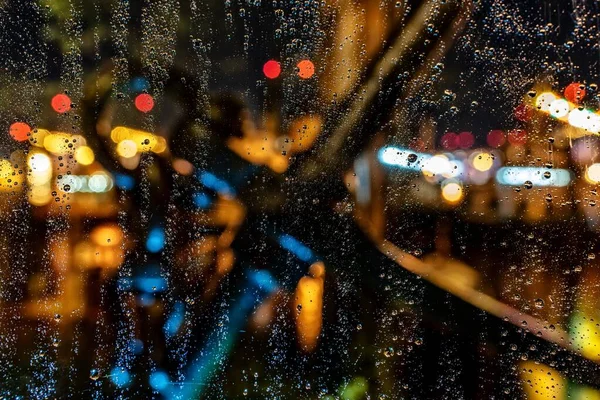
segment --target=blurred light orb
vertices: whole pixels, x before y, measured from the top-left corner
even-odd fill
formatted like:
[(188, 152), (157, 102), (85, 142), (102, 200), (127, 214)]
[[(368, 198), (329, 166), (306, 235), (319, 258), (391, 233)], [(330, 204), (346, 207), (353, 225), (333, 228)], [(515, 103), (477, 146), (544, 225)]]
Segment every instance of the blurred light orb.
[(477, 171), (484, 172), (490, 170), (494, 163), (494, 159), (492, 155), (488, 153), (483, 152), (475, 155), (472, 161), (472, 165)]
[(573, 103), (579, 104), (584, 98), (586, 94), (585, 86), (580, 83), (575, 82), (570, 84), (565, 88), (564, 93), (565, 98), (569, 101)]
[(458, 136), (458, 144), (460, 148), (465, 149), (472, 147), (475, 142), (475, 138), (471, 132), (461, 132)]
[(450, 203), (456, 203), (462, 200), (464, 194), (462, 186), (457, 182), (453, 181), (449, 181), (448, 183), (443, 184), (441, 194), (444, 200)]
[(452, 172), (452, 166), (448, 158), (444, 155), (435, 155), (427, 160), (424, 165), (422, 169), (422, 173), (427, 177), (432, 177), (437, 175), (441, 175), (448, 174)]
[(136, 97), (134, 101), (135, 107), (140, 111), (144, 113), (148, 113), (149, 112), (153, 109), (154, 105), (154, 101), (152, 96), (146, 93), (142, 93), (137, 96)]
[(71, 110), (72, 106), (71, 99), (65, 94), (56, 94), (51, 100), (51, 106), (53, 110), (59, 113), (65, 113)]
[(112, 183), (108, 176), (103, 173), (98, 173), (89, 177), (88, 182), (88, 187), (90, 191), (98, 193), (105, 192), (109, 190)]
[(456, 133), (452, 132), (446, 132), (441, 138), (440, 143), (442, 147), (448, 150), (452, 150), (456, 149), (459, 145), (459, 137)]
[(568, 101), (564, 99), (558, 99), (553, 101), (550, 105), (549, 111), (551, 115), (552, 116), (556, 118), (562, 118), (566, 116), (569, 112), (570, 107)]
[(95, 161), (95, 156), (93, 151), (90, 147), (86, 146), (82, 146), (78, 148), (77, 148), (75, 152), (75, 157), (76, 161), (82, 165), (86, 166), (91, 164)]
[(514, 113), (515, 118), (520, 121), (525, 121), (523, 122), (530, 120), (533, 115), (533, 111), (531, 107), (527, 104), (522, 103), (515, 108)]
[(490, 147), (492, 147), (496, 148), (500, 147), (506, 142), (506, 138), (504, 132), (501, 130), (492, 130), (488, 133), (487, 138), (487, 142)]
[(27, 162), (28, 166), (32, 172), (43, 172), (48, 171), (51, 167), (51, 161), (49, 156), (43, 153), (34, 153), (29, 157)]
[(591, 165), (586, 169), (585, 176), (585, 178), (588, 182), (592, 184), (596, 184), (600, 183), (600, 163), (596, 163)]
[(535, 104), (536, 106), (540, 111), (549, 112), (550, 109), (550, 105), (557, 99), (555, 95), (553, 93), (549, 92), (542, 92), (536, 99)]
[(578, 108), (574, 108), (569, 112), (568, 117), (568, 121), (571, 126), (578, 128), (586, 128), (590, 117), (590, 112), (587, 110), (581, 110)]
[(280, 63), (275, 60), (269, 60), (264, 64), (263, 69), (263, 73), (267, 78), (271, 79), (275, 79), (280, 76), (281, 71), (281, 67)]
[(302, 79), (307, 79), (311, 78), (314, 74), (315, 70), (314, 64), (309, 60), (305, 59), (306, 60), (301, 60), (297, 65), (298, 73), (297, 71), (298, 76)]
[(137, 152), (137, 147), (136, 143), (132, 140), (127, 139), (119, 142), (116, 150), (118, 155), (124, 158), (130, 158), (135, 156)]
[(31, 127), (27, 124), (23, 122), (16, 122), (11, 124), (9, 129), (9, 133), (11, 137), (15, 140), (20, 142), (28, 140), (29, 133), (31, 132)]

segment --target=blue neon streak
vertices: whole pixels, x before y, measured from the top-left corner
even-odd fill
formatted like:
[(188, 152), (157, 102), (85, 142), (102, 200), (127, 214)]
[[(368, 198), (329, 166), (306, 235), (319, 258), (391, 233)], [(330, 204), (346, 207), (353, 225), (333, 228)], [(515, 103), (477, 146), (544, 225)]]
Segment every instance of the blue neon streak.
[(166, 337), (169, 338), (173, 337), (176, 334), (184, 320), (185, 312), (185, 305), (181, 302), (176, 303), (172, 312), (167, 319), (163, 328)]
[(305, 262), (313, 262), (317, 260), (312, 250), (292, 236), (287, 234), (283, 234), (278, 237), (278, 241), (281, 246), (295, 255), (296, 257)]
[(227, 357), (235, 343), (240, 331), (244, 326), (248, 318), (259, 303), (277, 288), (274, 278), (266, 271), (250, 270), (248, 277), (248, 281), (241, 294), (231, 305), (229, 311), (224, 314), (222, 319), (227, 321), (222, 327), (216, 328), (211, 332), (203, 348), (191, 363), (186, 374), (186, 381), (164, 394), (168, 399), (179, 399), (188, 400), (200, 398), (205, 386), (218, 368), (219, 364)]
[(235, 195), (235, 191), (230, 184), (211, 173), (206, 171), (200, 171), (196, 174), (198, 178), (203, 185), (221, 194), (230, 196)]

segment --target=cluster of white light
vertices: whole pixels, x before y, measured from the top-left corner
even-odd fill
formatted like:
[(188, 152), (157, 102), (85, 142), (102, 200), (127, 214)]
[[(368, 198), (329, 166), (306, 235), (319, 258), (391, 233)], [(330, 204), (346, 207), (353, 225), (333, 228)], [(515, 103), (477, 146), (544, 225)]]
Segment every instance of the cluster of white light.
[(57, 186), (61, 191), (69, 193), (82, 192), (101, 193), (110, 191), (113, 187), (113, 180), (109, 175), (103, 172), (99, 172), (91, 175), (66, 175), (59, 179), (57, 179)]
[(566, 169), (554, 169), (550, 170), (545, 168), (529, 167), (503, 167), (498, 170), (496, 174), (496, 181), (503, 185), (514, 186), (519, 186), (528, 184), (539, 187), (563, 187), (568, 185), (572, 179), (571, 172)]
[(416, 152), (408, 149), (404, 149), (392, 146), (388, 146), (381, 148), (378, 155), (380, 162), (386, 165), (397, 167), (397, 168), (422, 172), (427, 177), (440, 177), (451, 178), (460, 176), (464, 171), (464, 166), (462, 161), (452, 159), (444, 154), (438, 154), (434, 155), (430, 154)]
[(600, 133), (600, 116), (592, 111), (581, 107), (566, 100), (558, 97), (554, 94), (550, 92), (543, 92), (536, 98), (535, 105), (541, 111), (548, 113), (553, 117), (561, 120), (576, 128), (582, 129), (592, 133)]

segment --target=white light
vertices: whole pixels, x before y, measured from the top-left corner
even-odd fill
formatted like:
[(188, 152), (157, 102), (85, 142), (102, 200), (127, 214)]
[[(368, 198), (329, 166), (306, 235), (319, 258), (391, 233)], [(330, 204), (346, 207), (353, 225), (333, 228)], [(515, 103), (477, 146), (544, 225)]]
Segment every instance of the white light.
[(556, 96), (553, 93), (549, 92), (544, 92), (537, 97), (536, 102), (536, 107), (540, 110), (546, 112), (550, 111), (550, 106), (552, 102), (556, 100)]
[(599, 133), (600, 131), (600, 116), (594, 113), (590, 112), (588, 112), (588, 118), (584, 127), (588, 132), (595, 133)]
[(596, 163), (591, 165), (586, 169), (585, 176), (585, 178), (589, 183), (596, 184), (600, 182), (600, 164)]
[(587, 110), (580, 110), (579, 108), (575, 108), (569, 112), (568, 117), (568, 121), (571, 126), (578, 128), (586, 128), (589, 123), (589, 118), (591, 113)]
[(379, 150), (378, 157), (381, 163), (391, 166), (395, 166), (404, 169), (417, 170), (421, 170), (421, 168), (427, 160), (431, 158), (432, 155), (415, 152), (411, 150), (391, 146), (389, 147), (385, 147)]
[(108, 182), (107, 177), (103, 174), (95, 174), (88, 179), (88, 185), (89, 189), (93, 192), (102, 192), (106, 191), (108, 186)]
[(30, 169), (35, 173), (44, 172), (51, 168), (51, 160), (46, 154), (42, 153), (33, 153), (28, 159), (28, 165)]
[(561, 118), (566, 116), (569, 112), (570, 107), (568, 101), (564, 99), (558, 99), (553, 101), (550, 105), (550, 107), (549, 111), (552, 116), (556, 118)]
[(436, 155), (427, 160), (422, 169), (423, 174), (426, 176), (448, 175), (452, 173), (453, 167), (450, 163), (449, 159), (443, 155)]
[(533, 186), (548, 187), (563, 187), (568, 185), (571, 181), (571, 174), (569, 170), (565, 169), (550, 169), (531, 167), (503, 167), (498, 170), (496, 174), (496, 179), (501, 185), (518, 186), (524, 185), (528, 180)]

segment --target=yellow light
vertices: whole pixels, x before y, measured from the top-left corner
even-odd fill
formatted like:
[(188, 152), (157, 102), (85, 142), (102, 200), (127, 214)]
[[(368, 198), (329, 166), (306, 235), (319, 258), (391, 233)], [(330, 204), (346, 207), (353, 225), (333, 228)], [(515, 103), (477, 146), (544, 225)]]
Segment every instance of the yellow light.
[(586, 169), (585, 176), (585, 178), (589, 183), (594, 184), (600, 183), (600, 164), (596, 163), (591, 165)]
[(46, 184), (31, 186), (29, 194), (29, 201), (32, 205), (37, 206), (42, 206), (48, 204), (52, 199), (51, 190), (50, 185), (46, 183)]
[(451, 173), (453, 168), (448, 158), (445, 155), (439, 154), (428, 159), (422, 169), (423, 175), (427, 177), (431, 177), (439, 175), (443, 176)]
[(120, 245), (123, 239), (123, 233), (121, 229), (118, 225), (114, 224), (106, 224), (97, 227), (90, 233), (90, 237), (93, 242), (98, 245), (103, 246), (115, 246)]
[(566, 381), (564, 377), (555, 370), (545, 365), (531, 361), (527, 361), (520, 364), (521, 370), (521, 379), (527, 399), (535, 400), (558, 399), (562, 399), (566, 388)]
[(159, 153), (166, 149), (166, 140), (149, 132), (123, 127), (115, 127), (111, 132), (111, 139), (116, 143), (120, 143), (123, 141), (128, 140), (133, 141), (137, 148), (137, 151), (142, 152), (152, 151)]
[(127, 139), (119, 142), (117, 146), (117, 150), (116, 150), (119, 155), (120, 156), (126, 158), (130, 158), (136, 155), (137, 152), (137, 148), (136, 143), (132, 140)]
[(472, 164), (475, 169), (482, 172), (488, 171), (492, 167), (494, 162), (494, 158), (491, 154), (482, 152), (475, 155), (472, 161)]
[(569, 112), (570, 108), (570, 105), (568, 101), (564, 99), (558, 99), (553, 101), (550, 105), (549, 111), (552, 116), (556, 118), (562, 118), (566, 116)]
[(51, 135), (49, 131), (45, 129), (41, 129), (37, 128), (32, 130), (29, 139), (28, 139), (31, 145), (38, 147), (44, 147), (44, 140), (47, 135)]
[(91, 164), (95, 161), (95, 156), (93, 151), (90, 147), (86, 146), (82, 146), (78, 148), (77, 148), (75, 152), (75, 157), (76, 161), (82, 165), (86, 166)]
[(5, 159), (0, 159), (0, 191), (5, 192), (12, 192), (18, 190), (22, 189), (23, 175), (19, 174), (17, 170), (13, 166), (10, 161)]
[(537, 108), (542, 111), (547, 112), (549, 112), (551, 103), (556, 100), (556, 96), (553, 93), (549, 92), (544, 92), (539, 95), (536, 99), (535, 103)]
[(49, 152), (56, 154), (64, 154), (74, 150), (75, 144), (73, 140), (73, 136), (65, 133), (59, 132), (52, 132), (44, 136), (43, 143), (43, 147)]
[(450, 203), (456, 203), (460, 201), (464, 195), (462, 186), (456, 182), (452, 181), (447, 183), (442, 186), (442, 191), (441, 193), (444, 200)]

